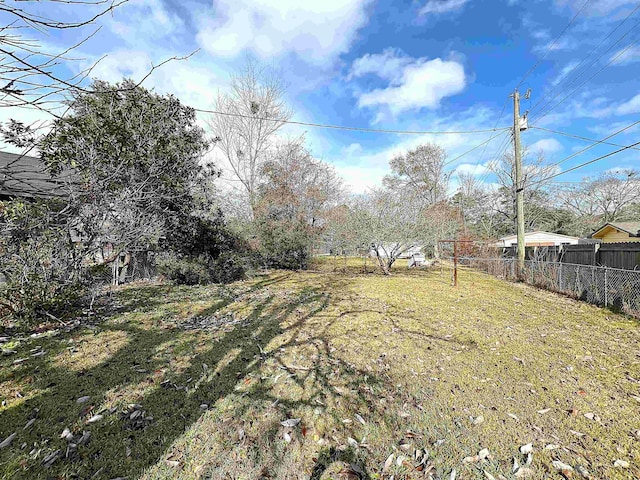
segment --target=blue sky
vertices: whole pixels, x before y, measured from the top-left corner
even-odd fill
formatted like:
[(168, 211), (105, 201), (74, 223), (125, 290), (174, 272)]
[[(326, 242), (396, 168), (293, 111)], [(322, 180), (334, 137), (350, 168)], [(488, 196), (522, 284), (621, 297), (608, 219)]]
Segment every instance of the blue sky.
[[(584, 6), (586, 0), (424, 0), (416, 1), (366, 0), (217, 0), (212, 1), (133, 0), (98, 22), (103, 28), (74, 55), (85, 59), (63, 67), (73, 72), (105, 55), (93, 75), (113, 82), (125, 76), (141, 79), (151, 64), (199, 49), (188, 61), (173, 62), (156, 71), (144, 85), (179, 96), (186, 104), (208, 109), (218, 91), (225, 89), (229, 74), (250, 55), (279, 68), (288, 84), (287, 99), (293, 108), (295, 120), (362, 127), (432, 131), (465, 131), (510, 126), (513, 117), (510, 94), (533, 65), (541, 61), (520, 87), (522, 93), (531, 88), (531, 99), (522, 101), (522, 111), (531, 110), (530, 121), (536, 126), (599, 139), (637, 120), (640, 107), (640, 28), (640, 9), (611, 33), (639, 4), (639, 0), (591, 0)], [(335, 166), (355, 192), (379, 183), (393, 155), (429, 140), (444, 145), (451, 159), (489, 138), (493, 134), (451, 135), (392, 135), (288, 126), (283, 133), (293, 136), (306, 132), (313, 154)], [(531, 128), (522, 134), (533, 155), (542, 152), (549, 164), (559, 161), (590, 143)], [(450, 169), (473, 173), (486, 182), (493, 181), (485, 166), (503, 146), (503, 134), (493, 141), (452, 163)], [(576, 181), (605, 170), (640, 167), (639, 151), (630, 150), (557, 178), (563, 181)], [(51, 17), (78, 18), (86, 16), (86, 7), (48, 4), (44, 13)], [(56, 49), (80, 38), (84, 32), (53, 33), (40, 39)], [(617, 149), (611, 146), (598, 146), (560, 165), (565, 169)], [(624, 145), (637, 141), (639, 129), (634, 127), (609, 140)], [(3, 111), (1, 120), (11, 117), (32, 120), (42, 114), (11, 109)], [(565, 101), (542, 116), (547, 99), (558, 95), (550, 106), (566, 97)], [(608, 35), (610, 36), (578, 68), (563, 78)], [(580, 10), (580, 14), (555, 44), (551, 43)], [(620, 55), (594, 78), (588, 79), (618, 55)]]

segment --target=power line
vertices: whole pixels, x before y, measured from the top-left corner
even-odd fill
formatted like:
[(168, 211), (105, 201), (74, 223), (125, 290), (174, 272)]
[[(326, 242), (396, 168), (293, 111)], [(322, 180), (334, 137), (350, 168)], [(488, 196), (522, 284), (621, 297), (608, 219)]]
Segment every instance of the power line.
[(448, 165), (456, 161), (475, 150), (484, 145), (486, 148), (486, 145), (494, 139), (503, 134), (504, 134), (504, 131), (500, 131), (500, 132), (492, 136), (488, 139), (470, 149), (459, 155), (451, 160), (449, 160), (443, 164), (443, 167)]
[(516, 89), (531, 75), (553, 48), (558, 41), (566, 32), (570, 28), (577, 18), (591, 1), (592, 0), (586, 0), (580, 9), (576, 13), (570, 21), (564, 28), (556, 37), (553, 41), (549, 46), (545, 52), (529, 70), (520, 81), (516, 87)]
[[(582, 149), (563, 159), (556, 163), (550, 166), (557, 166), (593, 148), (597, 145), (603, 143), (607, 140), (639, 124), (640, 124), (640, 120), (639, 120), (611, 134), (604, 138), (600, 141)], [(631, 147), (625, 146), (624, 149), (633, 148)]]
[[(499, 146), (495, 151), (493, 156), (494, 160), (500, 158), (504, 154), (506, 150), (510, 145), (511, 135), (506, 135), (504, 139)], [(487, 168), (484, 174), (480, 177), (479, 182), (485, 182), (491, 173), (495, 173), (491, 168)]]
[[(500, 113), (498, 118), (495, 123), (494, 127), (495, 129), (502, 118), (506, 109), (507, 104), (509, 100), (509, 97), (507, 97), (504, 102)], [(495, 135), (485, 142), (483, 142), (484, 146), (483, 150), (480, 156), (481, 161), (480, 164), (481, 165), (488, 145), (491, 141), (499, 135)], [(491, 171), (487, 168), (478, 181), (482, 183), (488, 176)], [(476, 146), (471, 150), (475, 150)], [(478, 147), (482, 145), (481, 143)], [(508, 142), (508, 135), (507, 140)], [(502, 141), (501, 144), (502, 146)], [(465, 152), (468, 153), (470, 152)]]
[[(582, 58), (580, 62), (570, 69), (562, 78), (559, 83), (565, 82), (570, 76), (576, 70), (612, 35), (640, 8), (640, 4), (639, 4), (605, 36), (601, 38), (600, 42), (584, 57)], [(572, 83), (579, 79), (592, 66), (605, 54), (626, 37), (631, 30), (636, 26), (634, 25), (630, 30), (615, 42), (589, 65), (583, 72), (573, 79)], [(529, 111), (534, 111), (544, 100), (550, 96), (551, 92), (549, 92), (540, 99)], [(555, 98), (561, 93), (563, 89), (561, 89), (556, 96), (552, 97)]]
[[(530, 128), (543, 131), (560, 135), (571, 138), (573, 138), (590, 142), (597, 144), (601, 144), (619, 147), (625, 146), (620, 144), (609, 142), (601, 140), (597, 140), (590, 138), (582, 136), (559, 131), (535, 126), (531, 126)], [(634, 148), (634, 150), (640, 150), (640, 148)]]
[[(502, 118), (506, 109), (506, 107), (509, 101), (510, 96), (507, 96), (504, 102), (499, 116), (495, 123), (494, 128), (497, 127), (498, 124)], [(483, 174), (481, 180), (479, 181), (483, 182), (488, 177), (490, 169), (487, 169)], [(484, 158), (488, 144), (485, 144), (485, 145), (482, 152), (480, 156), (481, 161), (481, 163)]]
[(470, 134), (483, 133), (508, 130), (508, 127), (489, 129), (458, 131), (412, 131), (404, 130), (378, 129), (362, 127), (357, 127), (345, 126), (286, 120), (264, 117), (260, 117), (235, 113), (225, 112), (195, 108), (191, 107), (196, 111), (202, 113), (207, 113), (235, 117), (289, 124), (321, 128), (375, 133), (396, 134), (425, 135), (430, 134), (434, 135), (441, 134)]
[(539, 184), (545, 182), (549, 180), (586, 166), (607, 158), (626, 150), (631, 149), (636, 146), (640, 145), (640, 141), (625, 147), (601, 156), (568, 169), (540, 180), (531, 185)]
[[(576, 91), (604, 70), (630, 49), (637, 42), (634, 41), (621, 51), (615, 56), (605, 65), (599, 70), (586, 80), (580, 84), (568, 94), (564, 97), (558, 102), (554, 105), (546, 110), (543, 114), (535, 119), (535, 122), (539, 122), (543, 118), (573, 95)], [(553, 101), (561, 92), (560, 92), (555, 96), (548, 102), (542, 107), (543, 109)]]

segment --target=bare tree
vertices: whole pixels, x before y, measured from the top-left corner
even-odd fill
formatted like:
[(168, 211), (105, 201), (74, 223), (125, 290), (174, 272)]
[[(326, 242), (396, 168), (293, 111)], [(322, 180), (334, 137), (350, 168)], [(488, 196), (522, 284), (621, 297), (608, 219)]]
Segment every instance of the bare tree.
[(598, 223), (604, 223), (619, 220), (622, 213), (629, 206), (640, 201), (640, 176), (636, 170), (629, 170), (620, 174), (604, 173), (594, 178), (585, 178), (581, 183), (565, 187), (560, 193), (560, 197), (565, 207), (582, 218), (584, 222), (595, 228)]
[(435, 204), (445, 199), (451, 174), (445, 171), (446, 153), (443, 148), (433, 143), (428, 143), (393, 158), (390, 162), (392, 173), (384, 178), (384, 183), (387, 187), (402, 191), (409, 191), (430, 205)]
[(253, 228), (257, 236), (259, 250), (267, 264), (284, 268), (304, 268), (307, 264), (314, 245), (320, 237), (327, 219), (327, 212), (340, 202), (343, 192), (342, 182), (331, 166), (314, 158), (304, 145), (304, 136), (279, 143), (272, 150), (268, 161), (263, 163), (260, 173), (263, 180), (258, 189)]
[[(0, 25), (0, 107), (26, 107), (40, 109), (56, 117), (64, 114), (59, 109), (66, 109), (64, 101), (70, 99), (70, 94), (90, 93), (92, 88), (84, 83), (100, 60), (74, 74), (63, 76), (59, 67), (80, 64), (81, 59), (74, 56), (74, 51), (90, 40), (101, 28), (94, 25), (98, 20), (129, 1), (127, 0), (47, 0), (36, 2), (13, 0), (0, 1), (0, 10), (4, 18), (4, 24)], [(81, 39), (56, 51), (36, 38), (40, 34), (48, 35), (56, 31), (71, 31), (82, 32)], [(51, 4), (51, 11), (70, 13), (68, 17), (75, 18), (85, 15), (83, 20), (68, 20), (57, 18), (51, 18), (41, 15), (42, 4)], [(188, 58), (187, 57), (170, 58), (150, 68), (144, 77), (137, 82), (138, 86), (151, 75), (153, 71), (171, 60)], [(32, 5), (38, 3), (38, 8)]]
[[(523, 164), (522, 187), (524, 191), (525, 219), (525, 228), (534, 228), (550, 214), (548, 208), (550, 190), (552, 189), (552, 183), (546, 179), (556, 171), (555, 165), (547, 165), (543, 154), (539, 153), (533, 160), (524, 147), (522, 153)], [(513, 153), (507, 153), (500, 159), (489, 166), (495, 175), (500, 186), (498, 190), (498, 201), (493, 203), (497, 213), (510, 223), (515, 231), (516, 213), (516, 195), (515, 162)]]
[(284, 86), (282, 80), (273, 70), (258, 65), (255, 61), (249, 60), (240, 72), (232, 76), (229, 92), (218, 94), (214, 107), (218, 113), (211, 116), (207, 122), (217, 146), (222, 152), (234, 176), (246, 197), (251, 213), (254, 217), (257, 201), (258, 187), (260, 183), (262, 166), (267, 160), (267, 154), (272, 146), (275, 134), (291, 116), (291, 112), (287, 107), (284, 100)]
[(451, 201), (453, 205), (459, 208), (464, 230), (468, 233), (475, 237), (488, 238), (492, 238), (496, 236), (498, 227), (501, 223), (501, 215), (497, 213), (501, 206), (500, 197), (500, 192), (493, 187), (484, 183), (474, 175), (465, 173), (459, 173), (457, 177), (458, 183), (458, 189)]
[(423, 199), (395, 189), (376, 189), (365, 195), (355, 198), (350, 207), (349, 224), (357, 243), (369, 246), (382, 272), (387, 275), (398, 258), (413, 248), (435, 245), (438, 239), (455, 234), (459, 225), (455, 214), (443, 204), (425, 207)]

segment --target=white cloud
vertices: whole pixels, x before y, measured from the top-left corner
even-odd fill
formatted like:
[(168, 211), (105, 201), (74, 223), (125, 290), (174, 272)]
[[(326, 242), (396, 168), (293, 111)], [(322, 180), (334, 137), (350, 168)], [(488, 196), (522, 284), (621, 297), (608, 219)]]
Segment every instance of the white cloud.
[(618, 106), (614, 112), (618, 115), (627, 115), (636, 113), (640, 112), (640, 93), (628, 101)]
[(363, 150), (362, 146), (358, 143), (353, 143), (342, 149), (342, 152), (345, 157), (349, 157), (355, 155), (361, 154)]
[[(609, 123), (605, 123), (591, 126), (586, 129), (594, 133), (599, 136), (607, 136), (611, 134), (628, 126), (628, 122), (613, 122)], [(632, 134), (634, 134), (640, 131), (640, 125), (636, 125), (628, 129), (615, 136), (618, 138)]]
[(633, 63), (640, 61), (640, 46), (631, 46), (631, 47), (619, 50), (612, 55), (610, 60), (613, 61), (613, 65), (617, 65), (621, 66)]
[(114, 10), (113, 16), (104, 17), (104, 20), (109, 29), (130, 45), (135, 45), (140, 48), (141, 43), (150, 44), (164, 37), (169, 37), (184, 31), (185, 27), (184, 21), (177, 15), (167, 10), (161, 0), (138, 0), (134, 2), (127, 3)]
[(433, 14), (441, 14), (460, 10), (467, 4), (469, 0), (428, 0), (426, 4), (419, 10), (419, 15), (422, 16)]
[(567, 77), (568, 74), (578, 65), (578, 61), (572, 61), (562, 68), (560, 72), (555, 78), (551, 80), (551, 84), (555, 87), (556, 86)]
[(394, 117), (401, 112), (423, 108), (434, 109), (438, 107), (442, 99), (459, 93), (466, 87), (466, 78), (463, 65), (455, 60), (449, 60), (420, 58), (416, 59), (404, 56), (399, 51), (391, 50), (385, 50), (382, 54), (372, 55), (366, 55), (355, 61), (352, 68), (351, 75), (356, 76), (371, 72), (390, 83), (386, 88), (380, 88), (360, 94), (358, 100), (358, 107), (385, 107)]
[(556, 153), (562, 150), (563, 148), (560, 142), (552, 138), (538, 140), (527, 148), (534, 153), (542, 152), (548, 154)]
[(336, 171), (341, 175), (347, 187), (351, 192), (356, 194), (363, 193), (374, 187), (381, 185), (383, 177), (390, 172), (386, 167), (364, 167), (360, 165), (342, 165), (335, 167)]
[[(185, 105), (198, 108), (209, 108), (213, 103), (219, 89), (226, 86), (227, 80), (220, 71), (213, 68), (211, 64), (202, 63), (197, 55), (186, 60), (173, 60), (156, 69), (142, 84), (145, 88), (152, 89), (160, 94), (174, 94)], [(120, 49), (111, 52), (96, 65), (92, 71), (92, 77), (111, 82), (118, 82), (125, 78), (130, 78), (136, 81), (141, 81), (150, 71), (153, 64), (157, 65), (162, 61), (171, 56), (161, 51), (154, 52), (159, 58), (155, 59), (146, 51)], [(206, 125), (204, 120), (205, 114), (200, 114), (198, 123), (204, 128)], [(78, 67), (85, 67), (93, 63), (95, 59), (89, 58), (85, 64)]]
[(289, 53), (294, 53), (304, 60), (314, 64), (330, 63), (336, 56), (347, 51), (355, 38), (357, 32), (367, 21), (366, 7), (372, 0), (330, 0), (303, 2), (296, 0), (215, 0), (211, 17), (202, 19), (196, 41), (206, 50), (214, 55), (226, 57), (235, 57), (248, 49), (261, 57), (268, 58)]
[(349, 79), (360, 77), (369, 74), (374, 74), (379, 77), (388, 80), (393, 80), (398, 78), (398, 74), (407, 66), (412, 63), (413, 59), (403, 54), (399, 49), (389, 48), (378, 54), (366, 54), (353, 62), (348, 78)]
[[(37, 131), (38, 134), (46, 134), (50, 128), (54, 117), (40, 109), (27, 107), (4, 107), (0, 118), (0, 122), (7, 122), (11, 119), (21, 122)], [(13, 153), (25, 153), (25, 149), (4, 142), (0, 139), (0, 150)], [(60, 107), (56, 113), (62, 114)], [(34, 155), (36, 151), (30, 151), (29, 154)]]
[(455, 174), (469, 174), (474, 176), (478, 176), (483, 175), (490, 170), (487, 164), (473, 164), (465, 163), (459, 165), (455, 170)]
[[(456, 134), (440, 135), (415, 135), (402, 137), (391, 135), (381, 148), (367, 148), (357, 143), (351, 144), (332, 156), (324, 159), (334, 165), (339, 173), (343, 175), (347, 184), (354, 193), (361, 193), (370, 188), (381, 184), (383, 176), (390, 173), (389, 162), (393, 157), (428, 142), (436, 143), (446, 150), (448, 159), (452, 160), (488, 138), (490, 133), (467, 135)], [(431, 130), (473, 130), (489, 123), (495, 123), (498, 113), (480, 106), (467, 111), (460, 112), (459, 116), (446, 117), (439, 115), (427, 115), (422, 120), (422, 127)], [(460, 162), (466, 162), (470, 166), (463, 166), (462, 170), (474, 171), (481, 175), (481, 171), (490, 161), (505, 137), (500, 136), (488, 143), (486, 151), (482, 151), (482, 158), (476, 157), (480, 165), (472, 165), (470, 156), (464, 157), (447, 167), (447, 169), (456, 169)], [(408, 125), (406, 129), (414, 129), (412, 125)], [(475, 154), (480, 155), (478, 150)]]

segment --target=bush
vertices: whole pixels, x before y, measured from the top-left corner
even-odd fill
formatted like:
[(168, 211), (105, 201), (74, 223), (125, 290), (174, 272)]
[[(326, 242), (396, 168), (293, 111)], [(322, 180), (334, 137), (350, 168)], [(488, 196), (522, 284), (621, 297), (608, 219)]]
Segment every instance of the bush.
[(79, 261), (65, 229), (52, 223), (50, 219), (55, 211), (55, 206), (50, 202), (24, 202), (16, 199), (15, 201), (0, 202), (0, 276), (4, 281), (0, 286), (0, 319), (6, 320), (9, 318), (19, 326), (30, 327), (45, 317), (64, 317), (84, 294), (91, 278), (81, 261)]
[(174, 253), (164, 255), (158, 259), (157, 264), (158, 272), (177, 284), (184, 285), (199, 285), (211, 283), (229, 283), (243, 278), (247, 268), (245, 259), (233, 252), (224, 252), (215, 260), (204, 254), (196, 256), (180, 256)]
[(290, 223), (270, 221), (264, 221), (259, 224), (259, 238), (260, 244), (259, 251), (263, 261), (268, 267), (287, 269), (307, 269), (311, 255), (311, 238), (305, 225), (294, 223)]
[(157, 262), (158, 272), (176, 283), (190, 285), (212, 283), (227, 283), (243, 278), (247, 269), (247, 259), (241, 256), (238, 252), (249, 249), (243, 245), (241, 240), (228, 229), (221, 211), (211, 217), (206, 219), (191, 215), (175, 216), (162, 246), (171, 253), (163, 255)]
[(212, 279), (208, 266), (208, 261), (205, 256), (191, 257), (180, 257), (175, 254), (171, 253), (158, 258), (157, 263), (157, 271), (168, 279), (180, 285), (194, 285), (210, 283)]
[(217, 283), (229, 283), (243, 278), (249, 268), (249, 262), (247, 258), (242, 256), (237, 253), (229, 252), (225, 252), (220, 255), (213, 263), (211, 266), (211, 273), (213, 281)]

